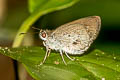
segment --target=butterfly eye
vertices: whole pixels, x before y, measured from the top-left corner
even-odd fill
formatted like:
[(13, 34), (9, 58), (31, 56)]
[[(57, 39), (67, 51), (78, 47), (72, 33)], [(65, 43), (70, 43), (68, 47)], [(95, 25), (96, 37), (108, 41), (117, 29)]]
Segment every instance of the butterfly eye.
[(42, 40), (46, 40), (47, 39), (47, 35), (46, 31), (41, 31), (39, 34), (39, 35)]
[(46, 37), (46, 33), (44, 31), (41, 36), (44, 38)]

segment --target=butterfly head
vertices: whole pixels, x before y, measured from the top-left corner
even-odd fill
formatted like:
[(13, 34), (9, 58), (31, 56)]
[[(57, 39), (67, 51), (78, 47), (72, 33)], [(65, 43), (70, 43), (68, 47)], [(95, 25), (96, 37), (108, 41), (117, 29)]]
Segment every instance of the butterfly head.
[(39, 33), (39, 37), (43, 40), (46, 41), (47, 39), (47, 35), (46, 31), (41, 29)]

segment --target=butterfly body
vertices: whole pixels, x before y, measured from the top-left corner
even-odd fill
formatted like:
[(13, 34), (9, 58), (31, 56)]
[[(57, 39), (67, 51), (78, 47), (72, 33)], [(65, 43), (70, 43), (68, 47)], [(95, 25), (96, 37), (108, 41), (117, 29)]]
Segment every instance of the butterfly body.
[[(78, 54), (83, 54), (86, 50), (87, 52), (87, 50), (96, 38), (99, 32), (101, 24), (101, 21), (99, 16), (90, 16), (92, 17), (88, 17), (77, 20), (63, 25), (54, 30), (50, 32), (46, 30), (42, 31), (39, 36), (42, 37), (41, 39), (43, 38), (44, 42), (43, 40), (43, 43), (47, 50), (46, 53), (46, 57), (48, 53), (49, 55), (50, 53), (50, 51), (53, 50), (59, 51), (65, 64), (66, 64), (63, 57), (63, 53), (65, 53), (68, 58), (72, 60), (68, 55), (69, 54), (75, 55)], [(41, 35), (45, 34), (44, 35), (47, 34), (44, 39), (43, 36), (40, 35), (43, 34)], [(45, 56), (44, 60), (44, 62), (46, 58)]]

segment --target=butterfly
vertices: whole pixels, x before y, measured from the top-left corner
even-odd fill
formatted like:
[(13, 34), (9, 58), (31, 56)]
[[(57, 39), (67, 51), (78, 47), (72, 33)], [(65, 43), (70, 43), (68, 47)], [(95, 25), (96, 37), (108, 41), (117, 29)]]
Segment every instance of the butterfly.
[(75, 60), (73, 59), (68, 55), (76, 55), (85, 53), (96, 38), (97, 37), (101, 27), (101, 20), (99, 16), (89, 16), (91, 17), (87, 17), (76, 20), (65, 24), (60, 26), (54, 30), (50, 31), (52, 30), (43, 30), (41, 29), (39, 33), (39, 38), (43, 40), (43, 44), (46, 48), (46, 53), (42, 63), (43, 64), (48, 56), (50, 55), (52, 49), (53, 50), (60, 52), (60, 54), (64, 63), (67, 65), (67, 64), (64, 59), (63, 54), (63, 53), (71, 60)]

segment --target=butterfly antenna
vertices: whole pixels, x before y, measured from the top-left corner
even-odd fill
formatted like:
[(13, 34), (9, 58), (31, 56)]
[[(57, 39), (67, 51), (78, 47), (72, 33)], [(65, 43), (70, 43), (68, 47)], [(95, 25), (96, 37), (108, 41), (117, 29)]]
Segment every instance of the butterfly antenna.
[[(34, 27), (32, 27), (33, 29), (41, 31), (41, 29)], [(18, 35), (28, 34), (23, 32)], [(40, 32), (35, 32), (33, 33), (28, 33), (31, 34), (35, 34)]]
[(38, 30), (40, 31), (41, 29), (34, 27), (32, 27), (33, 29)]
[(30, 35), (35, 34), (40, 32), (35, 32), (33, 33), (21, 33), (18, 35), (30, 34)]
[(22, 35), (27, 33), (21, 33), (18, 35)]

